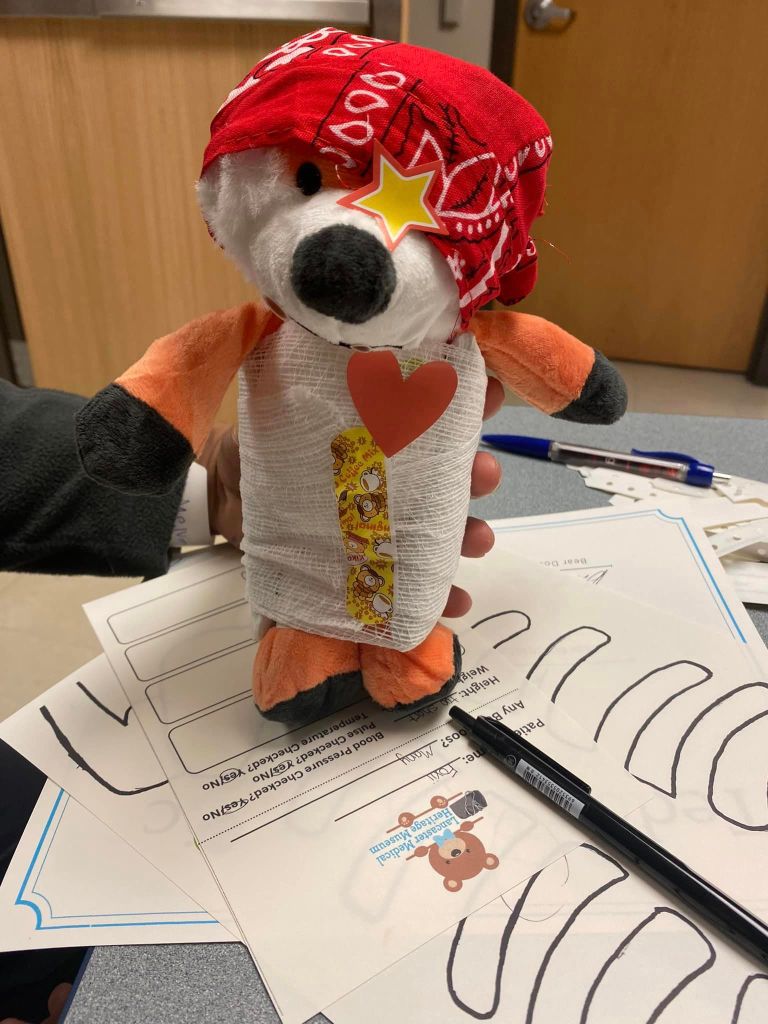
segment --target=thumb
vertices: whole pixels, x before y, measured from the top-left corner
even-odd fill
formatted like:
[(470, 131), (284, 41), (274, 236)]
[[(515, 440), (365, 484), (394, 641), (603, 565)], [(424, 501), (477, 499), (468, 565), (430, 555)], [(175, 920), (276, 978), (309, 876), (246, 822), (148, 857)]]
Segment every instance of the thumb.
[(71, 983), (62, 982), (55, 987), (50, 994), (48, 1001), (48, 1008), (50, 1016), (42, 1024), (55, 1024), (59, 1021), (60, 1015), (65, 1005), (71, 991), (72, 987)]
[(238, 432), (236, 427), (227, 427), (221, 435), (216, 470), (222, 485), (231, 494), (240, 495), (240, 456)]

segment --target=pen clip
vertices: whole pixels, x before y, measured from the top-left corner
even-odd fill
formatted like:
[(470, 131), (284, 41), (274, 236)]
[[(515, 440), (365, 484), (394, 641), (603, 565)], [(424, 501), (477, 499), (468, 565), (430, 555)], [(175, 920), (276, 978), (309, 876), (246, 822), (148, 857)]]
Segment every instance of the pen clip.
[(694, 457), (682, 453), (667, 451), (648, 451), (632, 448), (631, 454), (639, 456), (643, 456), (679, 462), (684, 464), (690, 467), (694, 467), (705, 470), (714, 471), (714, 467), (709, 464), (701, 462)]
[(587, 794), (591, 794), (591, 786), (571, 772), (539, 748), (532, 744), (522, 736), (495, 719), (488, 716), (478, 716), (484, 722), (506, 737), (514, 740), (523, 750), (529, 753), (561, 776), (570, 783)]
[(700, 487), (711, 487), (714, 481), (725, 482), (725, 476), (716, 474), (713, 465), (699, 461), (695, 458), (682, 453), (670, 452), (650, 452), (632, 449), (632, 454), (642, 457), (656, 458), (674, 461), (686, 467), (685, 483)]
[(689, 465), (693, 462), (698, 461), (692, 457), (683, 453), (668, 451), (651, 451), (632, 448), (630, 453), (635, 455), (681, 462)]

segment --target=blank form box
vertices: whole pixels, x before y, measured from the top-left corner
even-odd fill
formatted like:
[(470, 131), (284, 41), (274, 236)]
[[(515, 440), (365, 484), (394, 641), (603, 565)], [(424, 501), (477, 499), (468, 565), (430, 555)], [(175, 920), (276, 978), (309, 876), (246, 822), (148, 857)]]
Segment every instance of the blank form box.
[(244, 571), (239, 567), (216, 575), (207, 579), (109, 616), (107, 622), (116, 639), (122, 644), (128, 644), (242, 602), (244, 598)]
[[(243, 699), (206, 713), (195, 719), (170, 730), (169, 738), (182, 764), (188, 773), (195, 774), (224, 765), (261, 745), (273, 736), (271, 729), (265, 738), (264, 721), (257, 711), (250, 694)], [(285, 730), (285, 726), (276, 723), (274, 735)]]
[(137, 678), (142, 681), (150, 681), (254, 643), (251, 614), (247, 604), (243, 604), (212, 614), (130, 647), (125, 650), (126, 658)]
[[(160, 721), (167, 724), (172, 724), (190, 716), (217, 706), (232, 697), (251, 692), (252, 665), (256, 645), (255, 641), (248, 645), (213, 661), (208, 661), (166, 678), (148, 685), (145, 691), (152, 708)], [(211, 679), (215, 679), (215, 690), (211, 685)]]

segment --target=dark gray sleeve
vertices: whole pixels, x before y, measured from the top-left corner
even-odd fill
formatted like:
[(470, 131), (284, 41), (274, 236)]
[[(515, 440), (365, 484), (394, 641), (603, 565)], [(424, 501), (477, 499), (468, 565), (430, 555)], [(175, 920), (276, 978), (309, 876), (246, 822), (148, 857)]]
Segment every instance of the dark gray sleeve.
[(85, 404), (85, 399), (62, 392), (39, 389), (20, 389), (0, 380), (0, 569), (55, 573), (154, 577), (167, 571), (169, 543), (184, 484), (183, 478), (165, 496), (126, 495), (93, 482), (81, 468), (75, 444), (74, 416)]

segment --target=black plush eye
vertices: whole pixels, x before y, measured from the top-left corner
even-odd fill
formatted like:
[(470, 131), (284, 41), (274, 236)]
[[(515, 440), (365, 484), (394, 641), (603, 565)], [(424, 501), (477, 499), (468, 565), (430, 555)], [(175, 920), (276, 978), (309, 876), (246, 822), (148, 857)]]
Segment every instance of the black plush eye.
[(313, 163), (309, 162), (304, 162), (298, 168), (296, 174), (296, 182), (297, 186), (305, 196), (311, 196), (317, 193), (320, 189), (322, 185), (322, 177), (320, 169)]

